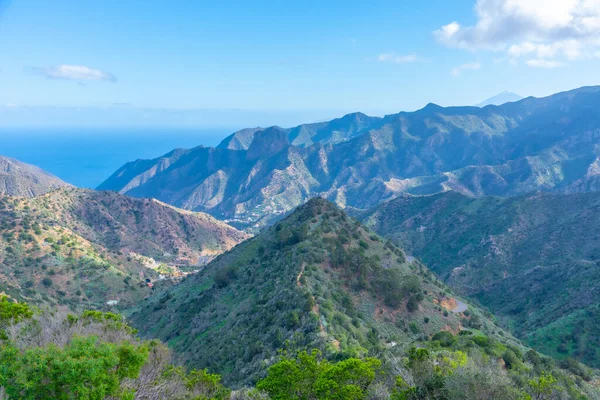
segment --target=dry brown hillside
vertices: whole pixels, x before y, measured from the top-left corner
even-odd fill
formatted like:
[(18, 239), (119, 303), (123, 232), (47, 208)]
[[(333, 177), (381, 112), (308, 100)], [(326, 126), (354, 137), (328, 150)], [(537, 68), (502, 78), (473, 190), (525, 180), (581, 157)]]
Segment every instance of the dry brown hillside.
[[(202, 264), (248, 237), (244, 234), (204, 214), (183, 212), (153, 200), (133, 199), (114, 193), (70, 188), (57, 190), (32, 199), (20, 197), (0, 196), (0, 289), (13, 297), (38, 304), (62, 305), (68, 308), (125, 308), (134, 304), (152, 292), (152, 287), (167, 285), (188, 272), (199, 269)], [(146, 279), (152, 280), (150, 287)]]

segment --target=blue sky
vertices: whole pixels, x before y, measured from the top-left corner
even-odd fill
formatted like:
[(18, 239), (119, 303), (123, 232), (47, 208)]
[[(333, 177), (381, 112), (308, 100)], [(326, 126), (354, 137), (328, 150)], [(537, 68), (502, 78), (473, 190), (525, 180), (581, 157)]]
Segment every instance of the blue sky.
[(308, 110), (362, 111), (373, 114), (417, 109), (432, 101), (444, 105), (473, 104), (507, 89), (523, 95), (541, 96), (581, 86), (599, 84), (600, 46), (599, 0), (532, 0), (523, 3), (513, 0), (317, 1), (90, 0), (0, 0), (0, 106), (44, 106), (105, 107), (125, 104), (143, 108), (183, 108), (299, 111)]

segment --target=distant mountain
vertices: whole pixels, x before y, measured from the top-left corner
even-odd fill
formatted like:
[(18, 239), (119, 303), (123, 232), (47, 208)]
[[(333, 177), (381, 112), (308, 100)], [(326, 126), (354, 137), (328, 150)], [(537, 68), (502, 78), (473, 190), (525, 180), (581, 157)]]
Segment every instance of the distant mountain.
[(376, 207), (360, 216), (366, 224), (422, 260), (448, 284), (462, 294), (471, 296), (487, 307), (519, 336), (536, 348), (557, 358), (574, 357), (592, 366), (600, 367), (600, 249), (600, 193), (570, 194), (556, 194), (540, 193), (510, 198), (488, 197), (472, 198), (453, 191), (429, 196), (403, 196)]
[(235, 387), (253, 383), (276, 358), (278, 350), (321, 349), (327, 357), (341, 359), (368, 354), (390, 355), (401, 354), (415, 342), (443, 330), (458, 333), (461, 329), (470, 327), (483, 331), (504, 342), (519, 346), (516, 340), (496, 326), (477, 309), (461, 301), (419, 262), (406, 257), (403, 251), (369, 231), (332, 204), (322, 199), (313, 199), (280, 222), (214, 260), (196, 275), (189, 276), (182, 283), (144, 301), (131, 316), (132, 323), (146, 336), (160, 338), (167, 342), (188, 366), (209, 369), (223, 374), (225, 382)]
[(168, 286), (172, 279), (194, 269), (237, 244), (248, 236), (207, 215), (179, 210), (153, 200), (134, 199), (114, 193), (77, 189), (60, 189), (32, 199), (0, 196), (0, 292), (5, 292), (15, 298), (38, 304), (59, 305), (73, 309), (84, 307), (107, 308), (107, 301), (116, 301), (115, 306), (120, 309), (133, 305), (152, 292), (143, 279), (157, 280), (161, 274), (168, 279), (155, 283)]
[(349, 140), (366, 132), (372, 129), (380, 123), (383, 119), (375, 117), (370, 117), (361, 113), (355, 113), (330, 121), (302, 125), (289, 129), (274, 127), (265, 129), (261, 128), (257, 128), (245, 129), (234, 133), (222, 141), (218, 148), (237, 150), (248, 150), (255, 136), (258, 132), (262, 132), (275, 130), (283, 132), (287, 137), (290, 145), (298, 147), (308, 147), (315, 143), (334, 144)]
[(600, 87), (588, 87), (539, 99), (531, 98), (495, 107), (442, 107), (432, 104), (418, 111), (377, 118), (354, 114), (326, 123), (303, 125), (290, 129), (275, 127), (242, 131), (227, 138), (216, 148), (199, 147), (188, 150), (179, 149), (153, 160), (140, 160), (124, 165), (98, 188), (139, 197), (155, 198), (185, 209), (207, 212), (238, 227), (256, 229), (285, 214), (311, 197), (322, 196), (344, 207), (366, 209), (405, 193), (428, 194), (451, 190), (477, 197), (488, 195), (513, 196), (537, 190), (548, 190), (571, 193), (600, 190)]
[(484, 107), (490, 105), (494, 105), (498, 106), (510, 102), (515, 102), (519, 101), (523, 99), (523, 97), (515, 93), (505, 91), (501, 93), (491, 97), (476, 105), (476, 106), (480, 107)]
[(62, 187), (69, 187), (71, 185), (61, 180), (55, 176), (35, 166), (27, 164), (11, 158), (0, 156), (0, 195), (31, 197), (37, 196)]

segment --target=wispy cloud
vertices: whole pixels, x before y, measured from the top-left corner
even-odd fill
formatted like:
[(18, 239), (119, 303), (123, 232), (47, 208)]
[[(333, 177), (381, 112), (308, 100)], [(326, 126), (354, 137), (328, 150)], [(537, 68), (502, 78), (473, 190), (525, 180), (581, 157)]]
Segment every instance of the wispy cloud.
[(555, 68), (564, 66), (564, 63), (556, 61), (549, 60), (543, 59), (530, 59), (525, 62), (528, 66), (532, 67), (545, 68)]
[(461, 75), (462, 72), (466, 70), (477, 70), (481, 69), (481, 64), (477, 62), (478, 63), (469, 63), (463, 64), (451, 70), (451, 75), (456, 77)]
[(113, 74), (89, 67), (78, 65), (58, 65), (60, 66), (38, 67), (31, 68), (32, 72), (45, 77), (49, 79), (68, 80), (79, 82), (81, 83), (87, 81), (95, 81), (116, 82), (116, 78)]
[(394, 63), (398, 64), (411, 63), (418, 61), (418, 57), (414, 54), (398, 55), (394, 53), (381, 53), (377, 58), (377, 62), (387, 62)]
[(525, 1), (509, 0), (475, 0), (475, 9), (478, 21), (472, 26), (463, 26), (455, 21), (444, 26), (434, 32), (434, 36), (443, 44), (452, 47), (473, 50), (488, 50), (505, 53), (515, 62), (525, 60), (525, 64), (535, 67), (543, 65), (550, 66), (564, 65), (565, 62), (592, 57), (600, 48), (600, 0), (529, 0)]

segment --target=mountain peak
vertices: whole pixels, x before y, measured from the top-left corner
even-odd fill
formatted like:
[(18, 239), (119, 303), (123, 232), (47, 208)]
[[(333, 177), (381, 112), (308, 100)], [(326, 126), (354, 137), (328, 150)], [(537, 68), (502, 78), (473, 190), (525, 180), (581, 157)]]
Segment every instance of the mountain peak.
[[(403, 251), (373, 233), (327, 200), (317, 197), (308, 201), (283, 220), (213, 261), (198, 273), (162, 295), (146, 300), (132, 316), (132, 322), (145, 334), (169, 340), (190, 368), (208, 368), (223, 374), (224, 381), (235, 386), (248, 384), (260, 376), (279, 348), (286, 343), (300, 349), (319, 349), (332, 357), (352, 354), (361, 355), (401, 343), (409, 344), (416, 339), (408, 326), (424, 335), (432, 335), (442, 329), (458, 331), (462, 328), (464, 314), (443, 312), (440, 306), (451, 293), (416, 260), (408, 261)], [(470, 309), (471, 315), (477, 314), (483, 331), (497, 330), (477, 309)], [(237, 358), (232, 356), (243, 348), (244, 368), (235, 368)]]
[(247, 155), (249, 159), (255, 159), (261, 157), (269, 157), (282, 151), (291, 145), (287, 133), (284, 129), (274, 126), (269, 128), (255, 132), (254, 137), (248, 149)]
[(444, 107), (434, 103), (428, 103), (427, 105), (420, 110), (418, 111), (433, 111), (443, 109)]
[(484, 107), (490, 105), (494, 105), (498, 106), (510, 102), (515, 102), (523, 99), (523, 97), (515, 93), (507, 91), (504, 91), (500, 93), (487, 99), (482, 102), (475, 105), (479, 107)]

